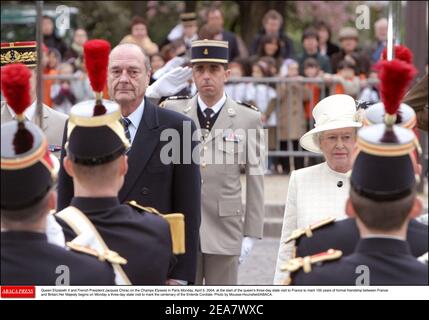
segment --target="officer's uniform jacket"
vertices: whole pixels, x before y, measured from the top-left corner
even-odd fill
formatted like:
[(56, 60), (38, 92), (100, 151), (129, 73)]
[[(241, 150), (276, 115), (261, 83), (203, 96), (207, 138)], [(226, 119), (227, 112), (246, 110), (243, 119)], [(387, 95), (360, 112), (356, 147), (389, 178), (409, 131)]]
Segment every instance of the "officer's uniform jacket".
[(407, 242), (392, 238), (366, 238), (359, 241), (354, 253), (346, 257), (321, 264), (316, 264), (311, 266), (311, 271), (306, 273), (301, 268), (292, 275), (292, 285), (298, 285), (374, 285), (378, 286), (397, 285), (428, 285), (428, 266), (419, 261), (412, 255)]
[[(201, 141), (200, 148), (201, 189), (202, 209), (200, 233), (200, 243), (202, 252), (207, 254), (226, 255), (239, 255), (243, 236), (261, 238), (263, 231), (264, 207), (264, 191), (263, 168), (265, 149), (264, 137), (259, 112), (255, 111), (256, 108), (238, 103), (228, 97), (209, 133), (199, 124), (197, 95), (190, 99), (182, 99), (174, 98), (166, 101), (160, 106), (189, 116), (198, 126), (199, 134), (196, 138)], [(245, 197), (246, 209), (243, 208), (242, 189), (240, 178), (240, 164), (246, 163), (246, 193)], [(252, 132), (247, 129), (259, 129)]]
[[(43, 104), (43, 127), (42, 129), (47, 138), (49, 144), (49, 148), (51, 152), (59, 158), (61, 149), (64, 130), (65, 123), (68, 117), (68, 116), (53, 109)], [(14, 120), (14, 116), (11, 111), (7, 106), (6, 102), (2, 101), (0, 114), (1, 120), (1, 124)], [(37, 124), (38, 118), (36, 111), (30, 121)]]
[[(70, 204), (85, 214), (94, 226), (109, 249), (117, 253), (128, 262), (122, 267), (132, 285), (163, 285), (168, 278), (169, 272), (176, 260), (172, 252), (172, 246), (170, 232), (168, 224), (163, 218), (147, 212), (138, 212), (128, 205), (120, 205), (118, 198), (92, 198), (74, 197)], [(62, 225), (67, 242), (73, 240), (77, 235), (66, 222), (57, 216), (58, 222)]]
[[(312, 231), (311, 238), (303, 234), (295, 241), (296, 249), (296, 256), (303, 257), (312, 255), (329, 250), (331, 248), (341, 250), (344, 256), (352, 254), (355, 249), (360, 237), (356, 222), (354, 218), (350, 218), (338, 221), (333, 221), (322, 226)], [(407, 240), (412, 256), (419, 257), (428, 251), (428, 226), (414, 219), (409, 222), (407, 230)]]
[(114, 285), (114, 274), (111, 266), (106, 262), (101, 262), (96, 258), (88, 255), (67, 250), (59, 246), (48, 243), (46, 235), (42, 233), (25, 231), (1, 231), (1, 285)]

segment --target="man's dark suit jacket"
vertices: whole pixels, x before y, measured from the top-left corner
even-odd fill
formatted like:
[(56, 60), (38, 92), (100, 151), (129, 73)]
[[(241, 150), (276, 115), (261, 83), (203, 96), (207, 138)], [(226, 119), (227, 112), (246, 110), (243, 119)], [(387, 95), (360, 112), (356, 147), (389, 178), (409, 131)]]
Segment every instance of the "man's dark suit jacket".
[[(145, 99), (145, 104), (143, 116), (138, 128), (131, 148), (127, 155), (129, 168), (122, 188), (119, 194), (120, 203), (133, 200), (143, 206), (153, 207), (162, 213), (183, 213), (185, 217), (185, 236), (186, 254), (178, 256), (178, 261), (171, 274), (172, 279), (185, 280), (192, 283), (195, 281), (197, 252), (199, 240), (199, 231), (201, 215), (201, 182), (199, 165), (193, 161), (189, 164), (183, 164), (184, 152), (184, 146), (190, 146), (191, 150), (186, 150), (186, 157), (192, 160), (190, 153), (197, 145), (199, 141), (190, 141), (193, 133), (196, 129), (195, 123), (189, 118), (181, 114), (160, 108)], [(161, 151), (170, 141), (161, 141), (161, 133), (166, 129), (176, 129), (180, 136), (180, 164), (162, 164), (161, 159)], [(73, 196), (73, 181), (61, 165), (58, 183), (58, 211), (68, 206)], [(184, 137), (184, 125), (185, 121), (191, 129)], [(63, 147), (66, 140), (67, 128), (66, 124), (63, 141)], [(62, 160), (66, 154), (64, 147), (60, 160)]]

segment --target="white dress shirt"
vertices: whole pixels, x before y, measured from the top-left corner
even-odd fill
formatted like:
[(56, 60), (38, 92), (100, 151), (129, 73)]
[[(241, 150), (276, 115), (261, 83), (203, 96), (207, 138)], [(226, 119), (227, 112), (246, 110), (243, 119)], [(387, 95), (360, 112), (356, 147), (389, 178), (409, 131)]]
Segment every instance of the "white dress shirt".
[[(31, 121), (34, 116), (36, 109), (36, 99), (24, 112), (24, 114), (27, 120), (30, 121)], [(15, 119), (16, 115), (12, 108), (9, 107), (11, 106), (7, 106), (11, 114)]]
[(337, 172), (333, 170), (325, 162), (320, 164), (298, 170), (292, 172), (289, 183), (282, 230), (274, 280), (274, 284), (283, 284), (288, 275), (286, 272), (279, 271), (280, 269), (291, 257), (295, 244), (294, 240), (287, 244), (284, 243), (294, 230), (298, 228), (304, 228), (312, 224), (320, 221), (328, 217), (333, 217), (339, 219), (343, 219), (347, 217), (345, 211), (346, 204), (349, 194), (349, 175)]
[[(214, 114), (210, 117), (212, 117), (219, 112), (226, 101), (226, 95), (224, 92), (223, 95), (221, 99), (210, 108), (214, 111)], [(204, 102), (198, 94), (197, 100), (198, 98), (198, 104), (203, 114), (206, 109), (209, 108)]]
[(135, 137), (137, 130), (142, 119), (143, 114), (144, 112), (144, 108), (145, 104), (144, 103), (144, 99), (143, 99), (140, 105), (127, 117), (131, 122), (128, 128), (130, 133), (131, 141), (131, 145)]

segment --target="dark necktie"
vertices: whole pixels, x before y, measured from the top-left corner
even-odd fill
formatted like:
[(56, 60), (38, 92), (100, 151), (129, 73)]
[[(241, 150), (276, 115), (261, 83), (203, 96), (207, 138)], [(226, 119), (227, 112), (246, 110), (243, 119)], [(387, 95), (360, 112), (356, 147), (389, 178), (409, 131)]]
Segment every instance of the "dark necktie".
[(127, 138), (131, 145), (131, 138), (129, 128), (130, 123), (131, 125), (131, 120), (129, 118), (123, 117), (121, 122), (124, 128), (126, 138)]
[(203, 126), (204, 126), (204, 128), (209, 130), (210, 131), (213, 125), (212, 120), (212, 118), (215, 113), (211, 108), (206, 108), (203, 112), (205, 116), (205, 122)]

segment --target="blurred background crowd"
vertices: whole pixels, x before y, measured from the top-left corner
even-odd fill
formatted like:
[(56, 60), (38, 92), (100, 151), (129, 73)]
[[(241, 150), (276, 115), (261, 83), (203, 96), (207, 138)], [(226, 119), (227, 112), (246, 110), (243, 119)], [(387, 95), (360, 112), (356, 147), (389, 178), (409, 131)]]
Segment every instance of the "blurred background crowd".
[[(152, 70), (152, 82), (161, 74), (178, 65), (187, 65), (191, 41), (199, 39), (215, 39), (229, 41), (231, 80), (226, 86), (226, 93), (234, 99), (253, 104), (261, 111), (263, 123), (269, 131), (269, 143), (270, 155), (267, 173), (287, 173), (294, 169), (299, 169), (317, 160), (300, 155), (299, 138), (312, 127), (312, 108), (322, 99), (330, 94), (343, 93), (350, 95), (356, 99), (372, 103), (378, 102), (380, 98), (376, 71), (372, 66), (379, 60), (387, 41), (387, 2), (355, 1), (332, 2), (318, 1), (108, 1), (101, 2), (54, 1), (46, 2), (41, 26), (44, 40), (43, 55), (44, 91), (44, 103), (57, 110), (67, 114), (75, 103), (93, 98), (83, 61), (83, 45), (88, 39), (101, 38), (109, 40), (113, 46), (122, 42), (138, 43), (150, 58)], [(2, 42), (34, 40), (35, 28), (35, 10), (33, 2), (19, 1), (3, 1), (1, 13)], [(405, 23), (401, 32), (406, 43), (414, 52), (414, 61), (420, 73), (416, 80), (427, 72), (427, 37), (419, 33), (419, 20), (426, 27), (427, 20), (417, 18), (423, 13), (413, 1), (406, 1), (404, 5)], [(369, 19), (367, 28), (356, 29), (357, 8), (364, 4), (368, 9)], [(190, 79), (189, 86), (176, 94), (192, 96), (197, 92)], [(413, 32), (407, 32), (407, 28), (413, 28)]]

